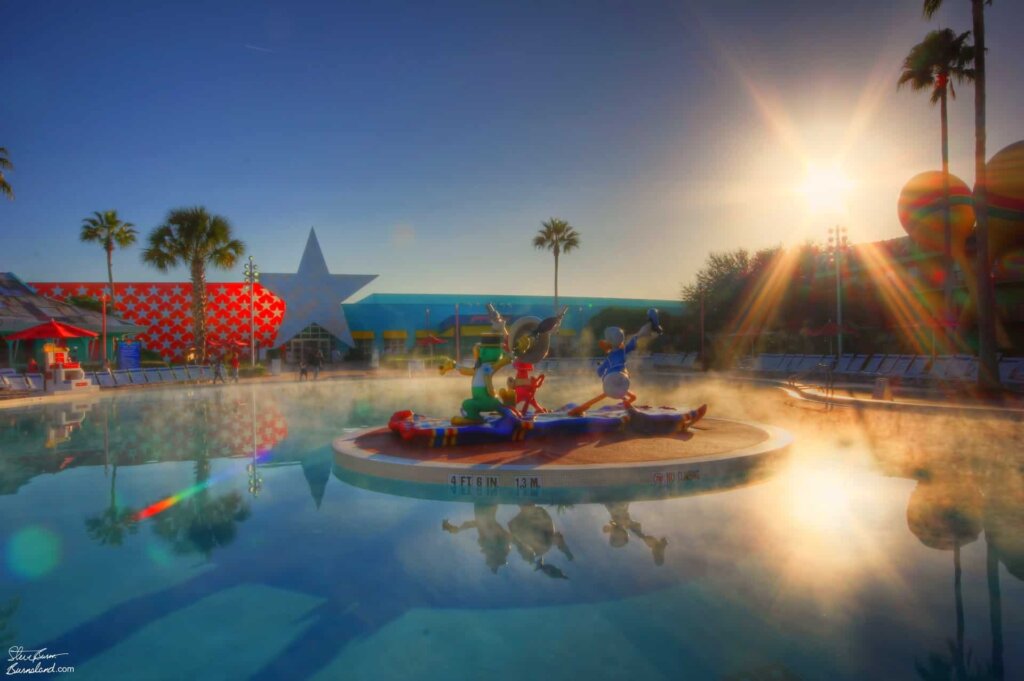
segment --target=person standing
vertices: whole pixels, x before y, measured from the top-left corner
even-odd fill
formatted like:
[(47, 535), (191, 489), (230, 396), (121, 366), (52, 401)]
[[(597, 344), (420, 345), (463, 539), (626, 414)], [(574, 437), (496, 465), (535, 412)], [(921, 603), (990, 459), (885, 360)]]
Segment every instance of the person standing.
[(318, 379), (319, 374), (324, 362), (324, 356), (321, 350), (318, 349), (313, 359), (313, 376), (314, 380)]
[(239, 380), (239, 354), (237, 351), (232, 354), (231, 361), (232, 373), (233, 381), (238, 384)]
[(224, 374), (223, 358), (219, 357), (214, 361), (213, 372), (213, 378), (212, 383), (216, 384), (219, 378), (221, 383), (227, 383)]

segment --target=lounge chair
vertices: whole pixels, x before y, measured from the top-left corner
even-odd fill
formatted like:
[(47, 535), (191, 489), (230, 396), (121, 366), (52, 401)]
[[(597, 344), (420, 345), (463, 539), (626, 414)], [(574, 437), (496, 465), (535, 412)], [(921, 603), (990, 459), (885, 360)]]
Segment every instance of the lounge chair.
[(148, 383), (160, 383), (164, 382), (164, 377), (160, 368), (150, 368), (142, 370)]
[(112, 388), (117, 386), (114, 376), (110, 372), (104, 371), (98, 371), (94, 373), (94, 378), (97, 384), (102, 388)]
[(917, 355), (912, 360), (909, 366), (903, 376), (905, 380), (920, 382), (924, 381), (928, 376), (928, 369), (931, 362), (931, 358), (923, 355)]
[(142, 369), (129, 369), (128, 371), (131, 378), (133, 384), (145, 384), (149, 382), (146, 374), (146, 370)]
[(862, 375), (866, 375), (873, 376), (877, 374), (879, 368), (886, 356), (885, 355), (875, 354), (868, 358), (868, 359), (858, 373)]
[(27, 373), (24, 375), (29, 390), (33, 392), (42, 392), (45, 388), (45, 380), (43, 374), (39, 373)]
[(121, 386), (131, 385), (134, 383), (129, 370), (121, 369), (111, 371), (116, 385)]
[(178, 382), (185, 382), (190, 380), (187, 369), (187, 367), (179, 366), (180, 367), (175, 367), (171, 370), (174, 376), (174, 380)]
[(914, 355), (896, 355), (894, 361), (887, 371), (883, 373), (890, 377), (897, 378), (904, 376), (914, 359)]

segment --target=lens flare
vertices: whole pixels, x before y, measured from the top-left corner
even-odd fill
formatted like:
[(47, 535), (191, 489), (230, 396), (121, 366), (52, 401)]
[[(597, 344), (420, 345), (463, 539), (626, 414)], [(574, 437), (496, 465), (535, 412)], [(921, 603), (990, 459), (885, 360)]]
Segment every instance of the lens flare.
[(59, 536), (47, 528), (36, 526), (30, 526), (17, 531), (9, 540), (6, 553), (8, 566), (13, 573), (25, 579), (32, 580), (38, 579), (50, 573), (58, 564), (61, 558), (61, 541)]

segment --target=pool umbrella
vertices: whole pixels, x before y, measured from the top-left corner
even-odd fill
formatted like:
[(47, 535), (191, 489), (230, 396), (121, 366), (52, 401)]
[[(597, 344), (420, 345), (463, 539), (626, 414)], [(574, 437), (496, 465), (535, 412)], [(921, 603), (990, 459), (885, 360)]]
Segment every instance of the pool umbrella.
[(424, 347), (437, 345), (446, 343), (447, 341), (432, 335), (422, 337), (416, 340), (416, 344)]
[(446, 341), (433, 335), (429, 335), (424, 337), (423, 337), (416, 340), (416, 344), (423, 347), (430, 346), (430, 354), (432, 358), (434, 346), (446, 343)]
[(94, 338), (99, 335), (94, 332), (50, 319), (50, 321), (34, 326), (6, 336), (6, 340), (30, 340), (75, 338), (86, 337)]

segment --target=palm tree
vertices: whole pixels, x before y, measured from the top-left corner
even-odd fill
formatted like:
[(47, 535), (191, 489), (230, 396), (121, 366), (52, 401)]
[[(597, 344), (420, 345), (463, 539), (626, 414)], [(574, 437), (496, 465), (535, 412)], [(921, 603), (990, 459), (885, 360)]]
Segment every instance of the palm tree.
[(947, 322), (952, 318), (952, 236), (949, 197), (948, 129), (947, 96), (956, 97), (953, 80), (960, 83), (974, 80), (974, 70), (968, 66), (973, 62), (973, 47), (966, 42), (971, 32), (956, 35), (950, 28), (930, 32), (921, 43), (913, 47), (904, 61), (903, 70), (898, 81), (898, 87), (908, 84), (914, 91), (931, 90), (931, 104), (940, 103), (942, 168), (944, 200), (944, 317)]
[(202, 362), (206, 360), (206, 269), (208, 264), (221, 269), (231, 269), (245, 252), (245, 243), (232, 237), (231, 225), (226, 218), (218, 215), (211, 215), (202, 207), (173, 209), (168, 215), (164, 224), (157, 227), (149, 236), (149, 245), (142, 254), (143, 261), (163, 272), (182, 264), (188, 265), (191, 271), (193, 331), (195, 347)]
[(14, 194), (13, 190), (3, 174), (3, 170), (12, 170), (14, 166), (10, 161), (7, 149), (3, 147), (0, 147), (0, 193), (5, 195), (12, 200), (14, 199)]
[(560, 254), (569, 252), (580, 247), (580, 235), (567, 221), (557, 218), (552, 218), (542, 223), (542, 228), (534, 237), (532, 242), (535, 248), (542, 250), (549, 250), (553, 253), (555, 265), (554, 274), (554, 308), (558, 310), (558, 266)]
[[(986, 169), (986, 92), (984, 4), (992, 5), (992, 0), (971, 0), (974, 43), (975, 100), (975, 176), (974, 205), (976, 220), (976, 232), (978, 299), (979, 361), (978, 386), (983, 389), (999, 388), (999, 375), (996, 354), (995, 319), (995, 303), (989, 258), (989, 246)], [(923, 14), (930, 19), (942, 5), (944, 0), (923, 0)]]
[(112, 253), (116, 247), (125, 248), (135, 243), (137, 234), (132, 223), (121, 221), (114, 209), (102, 212), (94, 212), (92, 217), (83, 219), (80, 235), (81, 242), (91, 242), (101, 244), (105, 251), (107, 258), (108, 280), (110, 288), (112, 306), (116, 308), (117, 302), (112, 272)]

